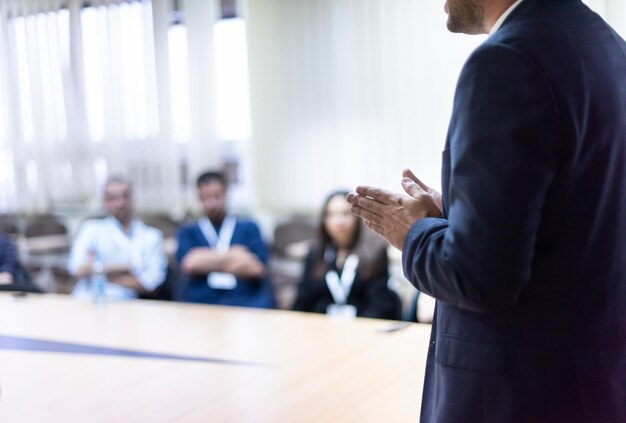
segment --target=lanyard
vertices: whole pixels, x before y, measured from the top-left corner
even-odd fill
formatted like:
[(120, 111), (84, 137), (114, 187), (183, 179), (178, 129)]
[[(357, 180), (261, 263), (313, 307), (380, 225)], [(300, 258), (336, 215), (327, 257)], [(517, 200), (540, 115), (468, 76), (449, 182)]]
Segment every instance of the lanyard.
[(332, 270), (326, 273), (325, 280), (332, 296), (334, 300), (335, 304), (346, 304), (347, 298), (349, 294), (356, 275), (356, 271), (359, 261), (358, 256), (354, 255), (349, 255), (344, 264), (342, 273), (340, 278), (336, 271)]
[(199, 227), (208, 244), (217, 251), (223, 253), (227, 252), (230, 247), (236, 223), (236, 219), (231, 216), (226, 216), (222, 224), (219, 236), (217, 233), (214, 226), (207, 217), (201, 217), (198, 222)]

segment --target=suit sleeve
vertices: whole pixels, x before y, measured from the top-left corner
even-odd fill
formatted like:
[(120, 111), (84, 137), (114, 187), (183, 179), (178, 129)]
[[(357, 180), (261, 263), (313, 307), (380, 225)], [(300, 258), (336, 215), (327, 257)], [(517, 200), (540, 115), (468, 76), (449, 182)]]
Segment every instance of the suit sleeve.
[(420, 290), (440, 300), (464, 309), (481, 312), (502, 310), (513, 306), (530, 278), (536, 236), (546, 195), (556, 171), (559, 116), (552, 89), (537, 66), (519, 51), (505, 45), (487, 44), (476, 50), (465, 65), (458, 83), (449, 133), (450, 177), (447, 200), (448, 220), (428, 218), (417, 221), (404, 239), (403, 266), (406, 277)]

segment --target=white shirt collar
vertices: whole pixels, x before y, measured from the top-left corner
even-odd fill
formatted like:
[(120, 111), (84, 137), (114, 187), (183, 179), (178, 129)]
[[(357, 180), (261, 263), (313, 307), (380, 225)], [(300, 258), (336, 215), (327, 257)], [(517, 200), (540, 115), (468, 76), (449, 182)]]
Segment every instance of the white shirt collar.
[(123, 233), (131, 239), (136, 233), (142, 229), (142, 222), (135, 218), (133, 218), (129, 226), (128, 231), (125, 231), (123, 226), (121, 222), (114, 217), (109, 214), (105, 219), (108, 223), (118, 229)]
[(490, 31), (489, 34), (490, 35), (496, 32), (500, 27), (504, 21), (510, 14), (522, 1), (523, 0), (518, 0), (514, 3), (499, 17)]

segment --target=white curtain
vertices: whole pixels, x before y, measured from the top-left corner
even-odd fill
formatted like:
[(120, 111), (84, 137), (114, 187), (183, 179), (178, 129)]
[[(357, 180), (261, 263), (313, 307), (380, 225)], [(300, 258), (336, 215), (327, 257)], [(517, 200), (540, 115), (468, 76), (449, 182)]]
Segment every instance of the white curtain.
[(64, 100), (71, 89), (67, 73), (69, 65), (68, 23), (69, 15), (67, 10), (59, 11), (60, 1), (27, 1), (5, 1), (0, 4), (0, 91), (1, 132), (0, 139), (0, 181), (2, 185), (0, 207), (6, 210), (22, 209), (31, 210), (43, 210), (55, 193), (51, 190), (41, 191), (42, 183), (61, 178), (67, 173), (64, 158), (63, 144), (68, 138), (68, 103)]
[[(485, 37), (450, 34), (446, 28), (442, 0), (249, 0), (248, 5), (254, 162), (256, 203), (260, 207), (276, 211), (289, 210), (316, 211), (323, 196), (329, 191), (338, 187), (352, 188), (358, 184), (370, 184), (399, 191), (402, 168), (409, 167), (430, 186), (440, 187), (440, 152), (443, 148), (457, 76), (466, 57)], [(622, 28), (626, 15), (623, 0), (596, 0), (591, 6)]]
[[(111, 173), (127, 173), (135, 183), (138, 208), (142, 211), (165, 211), (180, 217), (194, 201), (187, 188), (181, 184), (184, 169), (192, 176), (200, 169), (216, 166), (220, 161), (213, 122), (213, 57), (212, 53), (213, 25), (218, 16), (218, 0), (188, 0), (184, 3), (184, 43), (170, 45), (173, 1), (94, 0), (86, 4), (81, 0), (0, 0), (0, 212), (36, 213), (49, 211), (90, 213), (99, 210), (101, 182)], [(183, 79), (188, 88), (185, 107), (189, 129), (184, 145), (175, 144), (172, 124), (174, 107), (170, 85)], [(185, 50), (183, 72), (172, 82), (170, 57), (178, 60), (180, 51), (169, 52), (173, 48)]]

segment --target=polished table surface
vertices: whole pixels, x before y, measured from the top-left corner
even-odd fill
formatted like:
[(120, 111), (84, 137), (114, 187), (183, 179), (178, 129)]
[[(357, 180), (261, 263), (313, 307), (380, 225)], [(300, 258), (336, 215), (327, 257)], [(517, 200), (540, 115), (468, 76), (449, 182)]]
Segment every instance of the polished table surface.
[(385, 332), (394, 322), (370, 319), (338, 320), (316, 314), (146, 301), (108, 303), (104, 308), (58, 295), (30, 295), (22, 297), (0, 293), (0, 422), (383, 422), (418, 422), (424, 367), (430, 326), (413, 323), (397, 331)]

